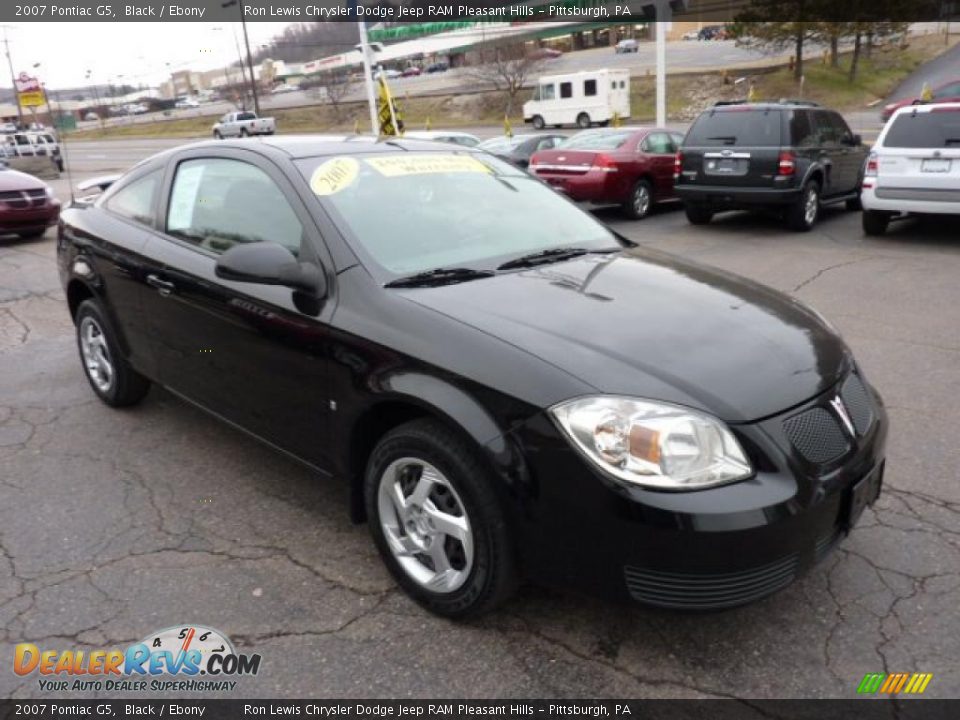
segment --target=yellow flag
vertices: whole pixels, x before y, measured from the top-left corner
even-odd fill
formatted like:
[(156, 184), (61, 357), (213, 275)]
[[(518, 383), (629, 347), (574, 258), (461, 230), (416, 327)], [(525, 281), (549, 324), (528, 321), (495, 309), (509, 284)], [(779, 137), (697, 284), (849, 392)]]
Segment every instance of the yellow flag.
[(920, 99), (924, 102), (929, 102), (933, 100), (933, 92), (931, 87), (929, 83), (925, 82), (923, 85), (920, 96)]
[(379, 78), (378, 103), (378, 117), (380, 125), (380, 134), (392, 136), (402, 135), (403, 129), (403, 123), (399, 106), (392, 95), (383, 73)]
[(748, 90), (747, 99), (748, 102), (755, 102), (757, 95), (756, 91), (755, 86), (751, 83)]
[(429, 131), (432, 129), (430, 117), (429, 116), (426, 118), (425, 127), (425, 131)]
[(354, 131), (353, 129), (354, 134), (359, 134), (359, 119), (356, 119), (354, 125)]
[(504, 133), (506, 137), (513, 137), (512, 127), (507, 114), (504, 114)]

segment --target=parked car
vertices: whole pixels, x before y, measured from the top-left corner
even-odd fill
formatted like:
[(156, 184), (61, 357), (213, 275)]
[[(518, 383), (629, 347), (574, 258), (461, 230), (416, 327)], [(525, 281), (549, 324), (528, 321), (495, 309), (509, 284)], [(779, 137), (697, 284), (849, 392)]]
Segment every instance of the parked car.
[(378, 69), (373, 72), (373, 79), (378, 80), (382, 76), (389, 80), (390, 79), (395, 79), (400, 77), (402, 73), (398, 70), (394, 69)]
[(401, 77), (414, 77), (419, 76), (423, 73), (422, 69), (416, 66), (410, 66), (402, 70)]
[(271, 94), (284, 94), (289, 93), (296, 92), (299, 88), (295, 85), (284, 83), (280, 83), (273, 88)]
[(687, 32), (682, 35), (682, 40), (687, 41), (691, 41), (700, 39), (699, 36), (699, 31), (693, 30)]
[(180, 109), (190, 109), (199, 108), (200, 104), (198, 100), (192, 98), (186, 97), (188, 98), (182, 98), (176, 101), (175, 108)]
[(37, 177), (0, 165), (0, 234), (15, 234), (23, 238), (39, 237), (50, 227), (57, 224), (60, 211), (60, 203), (49, 186)]
[(100, 119), (99, 115), (95, 112), (87, 112), (84, 116), (84, 121), (96, 121)]
[(431, 74), (441, 72), (446, 72), (449, 68), (448, 63), (444, 62), (438, 62), (431, 64), (426, 68), (426, 73)]
[(922, 104), (926, 102), (940, 103), (945, 102), (960, 102), (960, 79), (954, 79), (932, 88), (932, 99), (929, 101), (923, 101), (919, 96), (913, 97), (908, 97), (885, 105), (881, 113), (881, 117), (884, 122), (888, 121), (895, 111), (903, 107)]
[(849, 210), (859, 209), (859, 192), (867, 149), (838, 112), (806, 102), (718, 104), (701, 114), (691, 127), (676, 158), (676, 191), (683, 201), (688, 220), (694, 224), (707, 224), (716, 212), (727, 210), (774, 209), (781, 211), (789, 227), (798, 231), (809, 231), (818, 220), (821, 205), (845, 202)]
[(567, 138), (565, 134), (521, 134), (510, 137), (499, 137), (490, 139), (480, 143), (479, 148), (519, 167), (525, 169), (529, 166), (530, 158), (535, 152), (552, 149), (556, 147)]
[(32, 157), (46, 154), (46, 148), (35, 145), (28, 134), (23, 132), (16, 132), (11, 134), (7, 134), (4, 138), (3, 152), (6, 157)]
[(59, 271), (91, 392), (109, 406), (133, 405), (156, 383), (348, 486), (354, 519), (367, 521), (374, 542), (397, 583), (421, 605), (448, 618), (476, 615), (507, 599), (522, 578), (667, 607), (701, 610), (745, 604), (782, 589), (828, 554), (881, 490), (888, 422), (883, 405), (834, 329), (803, 303), (757, 283), (630, 243), (529, 175), (486, 154), (418, 142), (276, 136), (257, 143), (234, 141), (179, 146), (140, 163), (94, 201), (65, 209), (57, 246)]
[(960, 102), (899, 108), (882, 131), (868, 156), (861, 193), (863, 230), (867, 235), (880, 235), (885, 232), (891, 219), (908, 215), (960, 215)]
[(527, 56), (531, 60), (536, 61), (551, 60), (556, 59), (562, 56), (564, 52), (548, 47), (543, 47), (532, 50)]
[(588, 128), (595, 124), (606, 124), (616, 117), (625, 119), (630, 117), (630, 75), (627, 69), (601, 69), (597, 70), (541, 76), (537, 81), (531, 99), (523, 104), (524, 121), (539, 130), (547, 126), (575, 125), (581, 128)]
[(684, 135), (666, 129), (632, 127), (585, 131), (562, 142), (556, 149), (539, 151), (530, 158), (530, 172), (573, 200), (603, 205), (620, 204), (626, 216), (638, 220), (648, 215), (655, 203), (676, 199), (673, 188), (673, 166), (676, 153)]
[(639, 49), (639, 44), (637, 40), (633, 39), (622, 39), (615, 46), (615, 54), (637, 53)]
[(443, 142), (466, 147), (475, 147), (479, 145), (481, 141), (477, 136), (468, 133), (455, 131), (407, 131), (403, 134), (405, 138)]
[(701, 40), (714, 40), (725, 39), (727, 33), (725, 27), (720, 25), (704, 26), (699, 32), (697, 37)]
[(0, 134), (8, 134), (17, 132), (18, 130), (16, 123), (9, 122), (0, 124)]
[(245, 111), (227, 113), (216, 123), (212, 127), (213, 135), (215, 139), (230, 137), (245, 137), (255, 135), (273, 135), (276, 129), (275, 119), (271, 117), (263, 118), (258, 118), (254, 112)]

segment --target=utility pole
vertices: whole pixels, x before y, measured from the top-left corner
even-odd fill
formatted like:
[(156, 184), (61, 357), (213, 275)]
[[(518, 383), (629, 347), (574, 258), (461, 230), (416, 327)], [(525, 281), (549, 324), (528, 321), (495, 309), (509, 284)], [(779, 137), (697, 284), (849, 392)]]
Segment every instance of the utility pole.
[(656, 122), (658, 127), (664, 127), (666, 123), (666, 39), (667, 25), (672, 15), (670, 4), (665, 0), (661, 0), (656, 4), (655, 28), (656, 36)]
[[(250, 80), (250, 86), (253, 98), (255, 112), (259, 117), (260, 111), (259, 100), (256, 85), (256, 78), (253, 66), (243, 6), (238, 0), (226, 0), (220, 4), (224, 8), (237, 5), (240, 12), (241, 22), (247, 54), (247, 65), (249, 70)], [(241, 69), (243, 65), (241, 58)]]
[(364, 71), (366, 92), (368, 101), (371, 126), (371, 133), (375, 136), (379, 136), (379, 124), (372, 75), (372, 67), (369, 44), (365, 24), (359, 17), (357, 0), (349, 0), (350, 13), (357, 19), (360, 43), (359, 47), (362, 57)]
[(16, 84), (16, 76), (13, 67), (7, 34), (8, 29), (14, 27), (9, 25), (2, 25), (4, 33), (3, 39), (6, 50), (6, 54), (11, 80), (14, 99), (17, 105), (17, 110), (19, 127), (23, 128), (23, 116)]

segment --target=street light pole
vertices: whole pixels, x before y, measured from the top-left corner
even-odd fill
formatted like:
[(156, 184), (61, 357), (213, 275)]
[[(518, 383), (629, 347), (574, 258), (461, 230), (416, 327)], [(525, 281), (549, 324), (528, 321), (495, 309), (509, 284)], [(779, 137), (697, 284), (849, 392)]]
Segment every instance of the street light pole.
[(252, 62), (252, 58), (246, 24), (243, 5), (236, 0), (226, 0), (220, 4), (224, 8), (237, 5), (240, 12), (241, 22), (247, 54), (247, 62), (250, 78), (250, 84), (254, 105), (255, 112), (259, 117), (260, 111), (259, 100), (256, 85), (256, 78)]
[(661, 0), (656, 6), (656, 118), (657, 127), (664, 127), (666, 123), (666, 40), (667, 24), (671, 18), (671, 8), (667, 0)]
[(7, 34), (7, 30), (13, 26), (3, 25), (2, 27), (4, 32), (3, 41), (5, 45), (8, 64), (15, 101), (17, 105), (17, 110), (19, 126), (23, 128), (23, 118), (22, 109), (19, 98), (19, 93), (16, 84), (16, 76), (13, 67)]

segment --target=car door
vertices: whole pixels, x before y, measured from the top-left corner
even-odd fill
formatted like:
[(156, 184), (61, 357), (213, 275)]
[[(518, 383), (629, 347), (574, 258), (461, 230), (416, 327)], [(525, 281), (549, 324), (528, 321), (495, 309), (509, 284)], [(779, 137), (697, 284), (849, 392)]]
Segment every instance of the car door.
[(662, 199), (674, 197), (673, 187), (674, 183), (673, 177), (676, 149), (669, 133), (661, 131), (654, 131), (647, 134), (640, 145), (640, 150), (643, 154), (648, 172), (654, 179), (653, 195), (657, 199)]
[(867, 152), (865, 147), (860, 143), (854, 143), (855, 135), (841, 114), (832, 110), (829, 115), (839, 137), (839, 142), (842, 150), (840, 154), (842, 185), (838, 188), (838, 192), (848, 193), (859, 189), (860, 175)]
[(824, 167), (826, 178), (821, 194), (826, 197), (850, 192), (856, 183), (856, 174), (851, 169), (853, 158), (853, 149), (849, 143), (844, 142), (844, 132), (849, 130), (839, 114), (832, 111), (818, 110), (814, 114), (817, 131), (819, 156), (820, 163)]
[(218, 257), (236, 243), (275, 242), (285, 246), (303, 262), (317, 262), (325, 252), (314, 223), (289, 179), (269, 161), (253, 152), (227, 148), (211, 156), (210, 151), (192, 151), (171, 162), (167, 173), (165, 198), (160, 209), (163, 234), (150, 241), (144, 251), (150, 264), (146, 280), (151, 287), (144, 300), (144, 311), (151, 325), (162, 385), (319, 468), (329, 464), (326, 444), (329, 408), (326, 399), (327, 366), (324, 354), (333, 302), (329, 297), (316, 308), (290, 288), (221, 280), (214, 271)]

